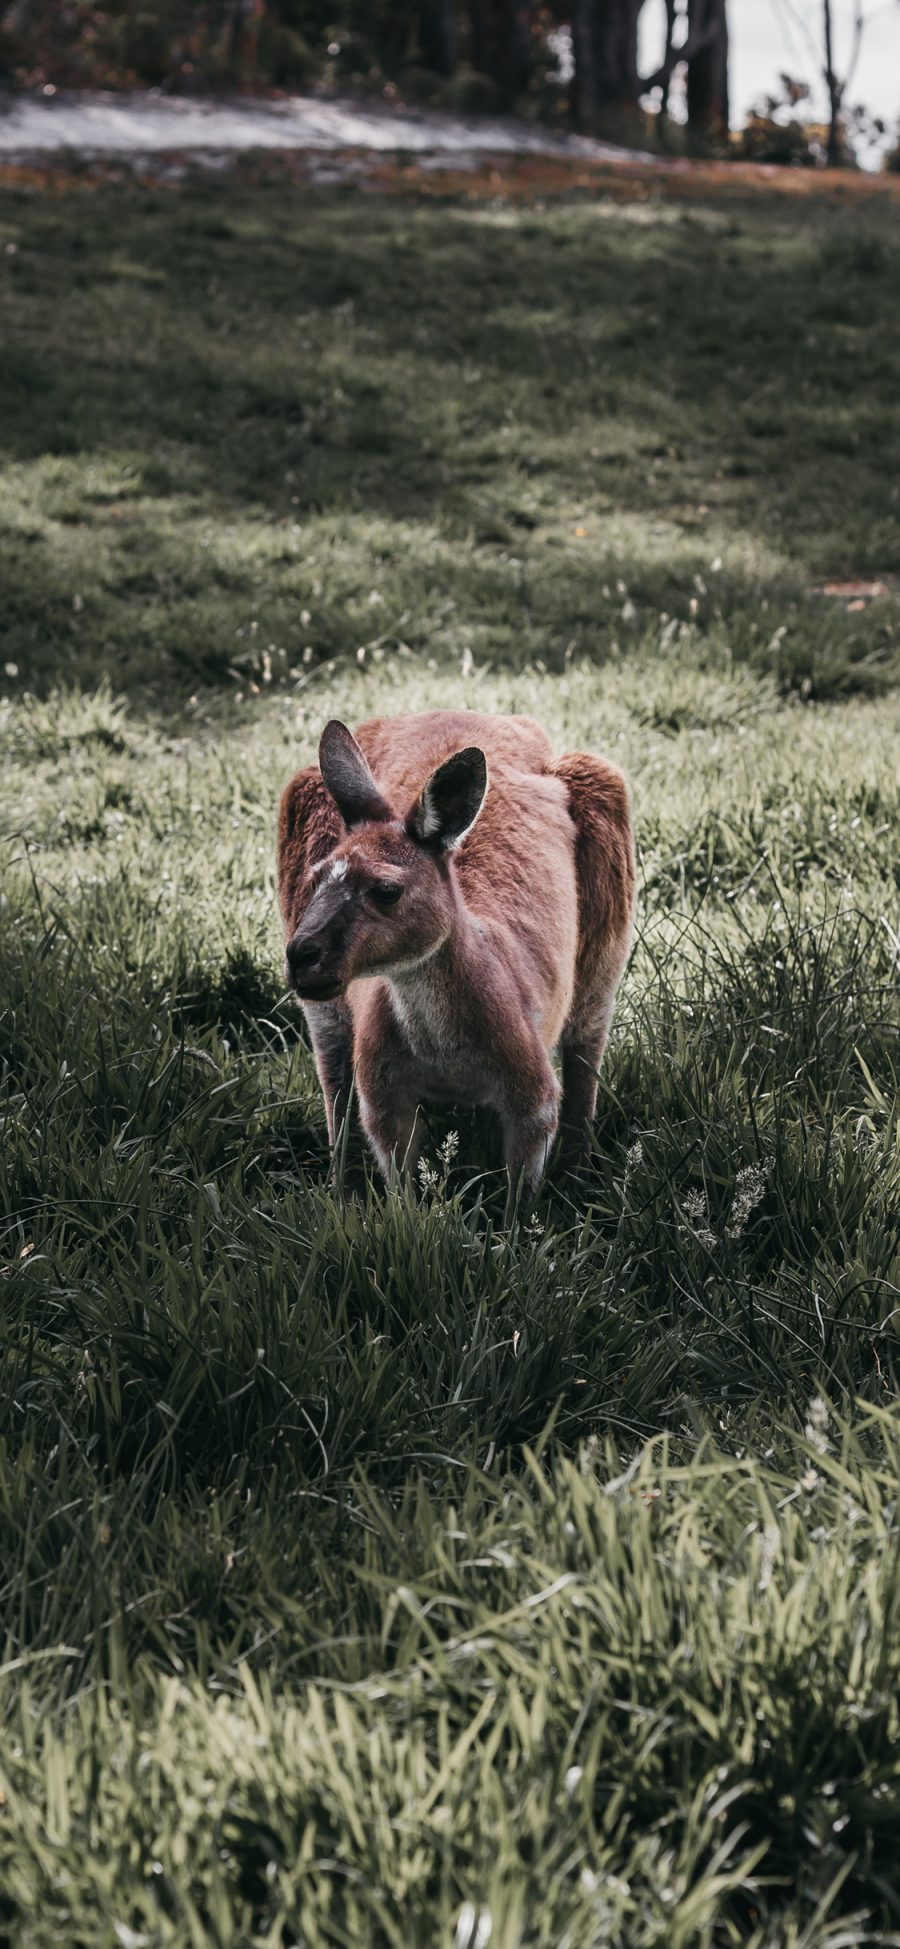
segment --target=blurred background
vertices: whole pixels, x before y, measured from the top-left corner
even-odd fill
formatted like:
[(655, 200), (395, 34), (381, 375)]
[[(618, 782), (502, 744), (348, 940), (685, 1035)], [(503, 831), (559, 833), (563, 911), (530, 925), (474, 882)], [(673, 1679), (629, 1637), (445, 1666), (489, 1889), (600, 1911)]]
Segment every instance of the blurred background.
[(163, 0), (156, 7), (139, 0), (8, 0), (0, 9), (0, 74), (9, 85), (50, 94), (59, 88), (278, 91), (337, 90), (478, 114), (514, 111), (550, 124), (669, 150), (698, 149), (771, 161), (877, 166), (895, 156), (900, 96), (900, 8), (890, 0), (744, 0), (464, 0)]

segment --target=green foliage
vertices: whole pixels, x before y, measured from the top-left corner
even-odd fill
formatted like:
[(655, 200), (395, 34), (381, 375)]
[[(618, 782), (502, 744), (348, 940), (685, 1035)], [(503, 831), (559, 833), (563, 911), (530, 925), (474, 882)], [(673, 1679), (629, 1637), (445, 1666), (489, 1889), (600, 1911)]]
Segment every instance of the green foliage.
[[(30, 1945), (439, 1944), (494, 1948), (822, 1948), (900, 1941), (897, 1774), (900, 1173), (897, 1122), (898, 693), (892, 597), (855, 612), (808, 593), (812, 581), (897, 569), (890, 364), (897, 268), (890, 242), (819, 203), (783, 216), (760, 206), (433, 210), (226, 185), (172, 196), (135, 189), (50, 202), (7, 196), (0, 210), (11, 379), (1, 400), (6, 454), (0, 902), (0, 1936)], [(491, 1120), (434, 1118), (424, 1185), (341, 1200), (328, 1187), (324, 1123), (312, 1064), (282, 985), (271, 863), (275, 797), (326, 719), (453, 704), (537, 714), (560, 746), (608, 750), (633, 778), (641, 879), (640, 931), (602, 1081), (593, 1163), (508, 1224)]]
[(756, 162), (788, 166), (816, 167), (821, 164), (823, 152), (823, 132), (820, 126), (806, 124), (793, 117), (786, 122), (760, 110), (752, 110), (741, 130), (737, 152), (744, 159)]

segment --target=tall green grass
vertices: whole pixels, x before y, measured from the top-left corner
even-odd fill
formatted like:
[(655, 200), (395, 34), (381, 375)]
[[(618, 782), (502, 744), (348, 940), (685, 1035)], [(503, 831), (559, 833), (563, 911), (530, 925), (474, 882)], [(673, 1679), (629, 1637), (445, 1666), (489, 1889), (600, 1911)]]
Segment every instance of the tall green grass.
[[(204, 1684), (194, 1669), (166, 1678), (149, 1655), (134, 1665), (117, 1639), (118, 1683), (79, 1692), (68, 1711), (49, 1718), (37, 1703), (48, 1668), (2, 1674), (11, 1707), (3, 1766), (2, 1905), (27, 1942), (146, 1942), (434, 1943), (666, 1945), (897, 1943), (900, 1914), (895, 1868), (899, 1792), (898, 1451), (896, 1417), (875, 1413), (853, 1438), (817, 1398), (786, 1469), (701, 1448), (681, 1467), (663, 1439), (624, 1468), (611, 1444), (548, 1467), (529, 1454), (522, 1479), (499, 1484), (465, 1469), (441, 1488), (417, 1479), (392, 1503), (360, 1486), (354, 1498), (338, 1613), (333, 1585), (318, 1595), (325, 1635), (306, 1643), (314, 1680), (271, 1674), (277, 1639), (258, 1673), (242, 1661), (227, 1683)], [(221, 1577), (231, 1575), (239, 1531), (221, 1536)]]
[[(136, 189), (57, 202), (6, 197), (18, 379), (3, 400), (9, 468), (0, 896), (0, 1938), (29, 1945), (374, 1944), (504, 1949), (900, 1943), (897, 1764), (900, 1147), (898, 1140), (898, 710), (892, 598), (853, 612), (808, 592), (813, 578), (896, 566), (896, 512), (883, 462), (895, 425), (887, 385), (897, 266), (889, 238), (866, 256), (839, 209), (666, 210), (428, 211), (226, 187), (175, 197)], [(339, 1199), (328, 1188), (324, 1117), (296, 1011), (281, 990), (272, 855), (275, 798), (326, 719), (458, 703), (539, 715), (559, 745), (608, 751), (633, 779), (641, 921), (602, 1082), (591, 1165), (506, 1221), (496, 1130), (478, 1115), (434, 1117), (422, 1184)], [(772, 465), (727, 473), (765, 399)], [(817, 341), (796, 356), (785, 319)]]

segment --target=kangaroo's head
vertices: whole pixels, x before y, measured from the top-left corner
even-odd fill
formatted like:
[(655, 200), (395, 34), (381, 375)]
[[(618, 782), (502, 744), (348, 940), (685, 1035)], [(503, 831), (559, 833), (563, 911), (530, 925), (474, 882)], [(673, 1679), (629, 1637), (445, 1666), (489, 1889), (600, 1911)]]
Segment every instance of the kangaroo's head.
[(429, 776), (412, 806), (398, 811), (387, 803), (357, 742), (344, 724), (331, 720), (322, 734), (318, 757), (323, 780), (342, 817), (346, 832), (334, 850), (311, 869), (304, 892), (307, 904), (286, 950), (288, 979), (303, 1000), (331, 1000), (353, 980), (364, 976), (404, 974), (432, 955), (450, 935), (458, 898), (450, 858), (481, 812), (488, 786), (485, 754), (475, 746), (455, 752)]

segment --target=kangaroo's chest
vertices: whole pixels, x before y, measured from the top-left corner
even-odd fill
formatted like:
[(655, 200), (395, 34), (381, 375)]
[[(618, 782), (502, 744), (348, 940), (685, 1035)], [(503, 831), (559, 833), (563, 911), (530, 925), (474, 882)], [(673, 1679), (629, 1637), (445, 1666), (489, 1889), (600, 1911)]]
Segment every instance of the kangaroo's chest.
[(491, 1055), (491, 1032), (483, 1020), (480, 1027), (435, 995), (423, 983), (421, 991), (408, 987), (403, 997), (392, 999), (403, 1066), (419, 1100), (478, 1104), (491, 1101), (495, 1093), (495, 1075)]

